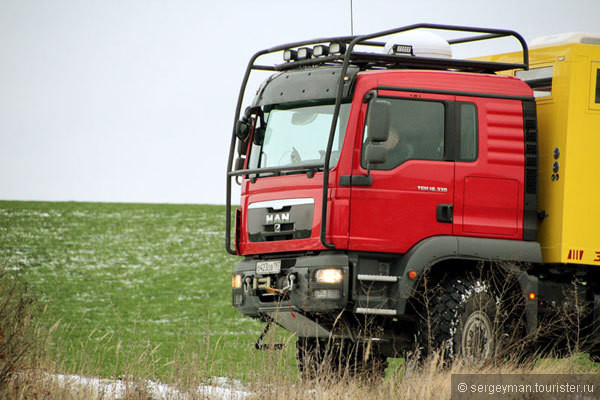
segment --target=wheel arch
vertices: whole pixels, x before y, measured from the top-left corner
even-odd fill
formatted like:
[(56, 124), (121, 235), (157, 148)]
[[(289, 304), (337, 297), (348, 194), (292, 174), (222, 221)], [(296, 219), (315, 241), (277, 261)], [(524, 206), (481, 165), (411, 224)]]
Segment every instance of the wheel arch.
[[(445, 279), (481, 272), (480, 268), (491, 268), (498, 269), (504, 274), (512, 273), (518, 284), (522, 294), (526, 300), (529, 293), (538, 293), (538, 285), (537, 278), (526, 272), (528, 265), (542, 263), (541, 249), (539, 243), (509, 240), (448, 236), (436, 236), (421, 241), (402, 257), (400, 262), (404, 272), (404, 277), (400, 280), (399, 295), (399, 312), (403, 314), (412, 312), (412, 300), (428, 285), (433, 285)], [(531, 331), (537, 327), (537, 303), (533, 301), (526, 301), (526, 314), (527, 330)], [(409, 279), (409, 271), (415, 271), (418, 279)]]

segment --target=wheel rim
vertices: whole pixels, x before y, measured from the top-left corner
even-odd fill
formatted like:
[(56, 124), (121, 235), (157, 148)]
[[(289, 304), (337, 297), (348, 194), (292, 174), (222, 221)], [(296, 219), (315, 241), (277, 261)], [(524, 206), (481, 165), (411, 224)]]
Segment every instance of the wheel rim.
[(465, 357), (472, 362), (479, 365), (491, 356), (493, 345), (493, 335), (492, 324), (486, 313), (482, 311), (475, 311), (467, 319), (464, 326), (461, 346)]

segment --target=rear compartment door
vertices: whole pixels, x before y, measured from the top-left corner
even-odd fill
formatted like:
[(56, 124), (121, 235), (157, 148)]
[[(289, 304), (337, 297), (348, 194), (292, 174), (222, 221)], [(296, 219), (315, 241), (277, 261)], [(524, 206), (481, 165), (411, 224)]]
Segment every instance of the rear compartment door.
[(480, 98), (457, 96), (455, 120), (456, 144), (454, 216), (454, 235), (514, 239), (519, 238), (522, 233), (524, 156), (523, 121), (523, 106), (522, 101), (490, 98)]
[[(452, 234), (452, 220), (454, 193), (454, 174), (452, 125), (454, 96), (387, 90), (379, 90), (378, 97), (391, 103), (391, 117), (390, 138), (382, 144), (386, 149), (386, 163), (371, 167), (372, 184), (367, 186), (352, 185), (350, 207), (350, 231), (349, 248), (354, 250), (404, 253), (421, 240), (431, 236)], [(353, 163), (353, 176), (365, 175), (367, 171), (364, 154), (367, 140), (363, 131), (363, 135), (357, 135), (356, 148), (363, 151), (357, 151)], [(367, 104), (362, 107), (366, 113)]]

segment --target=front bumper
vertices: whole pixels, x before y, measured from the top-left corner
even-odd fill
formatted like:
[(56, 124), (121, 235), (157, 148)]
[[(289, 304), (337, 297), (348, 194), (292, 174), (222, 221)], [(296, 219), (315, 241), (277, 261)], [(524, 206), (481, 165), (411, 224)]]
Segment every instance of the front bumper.
[[(241, 274), (241, 288), (234, 288), (232, 292), (232, 299), (234, 307), (242, 314), (252, 317), (270, 317), (280, 310), (295, 310), (298, 314), (315, 313), (336, 313), (346, 308), (349, 300), (350, 272), (348, 256), (345, 254), (330, 253), (326, 254), (294, 257), (281, 256), (281, 271), (277, 274), (256, 274), (256, 264), (262, 260), (248, 258), (235, 264), (234, 274)], [(316, 271), (324, 268), (336, 268), (342, 270), (343, 278), (339, 283), (320, 283), (316, 281)], [(292, 287), (282, 293), (282, 289), (289, 287), (290, 279), (294, 275)], [(263, 288), (268, 279), (268, 288), (273, 290)], [(257, 285), (257, 281), (263, 285)]]

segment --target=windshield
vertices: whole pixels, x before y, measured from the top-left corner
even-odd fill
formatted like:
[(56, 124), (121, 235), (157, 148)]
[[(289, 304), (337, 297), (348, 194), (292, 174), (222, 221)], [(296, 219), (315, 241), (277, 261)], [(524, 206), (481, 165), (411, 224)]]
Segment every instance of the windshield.
[[(265, 115), (266, 121), (266, 130), (262, 144), (253, 144), (249, 162), (249, 168), (261, 168), (300, 165), (298, 166), (315, 164), (324, 161), (334, 108), (333, 104), (327, 105), (316, 105), (286, 109), (274, 109)], [(337, 164), (344, 138), (350, 108), (350, 104), (341, 104), (332, 150), (330, 168)]]

